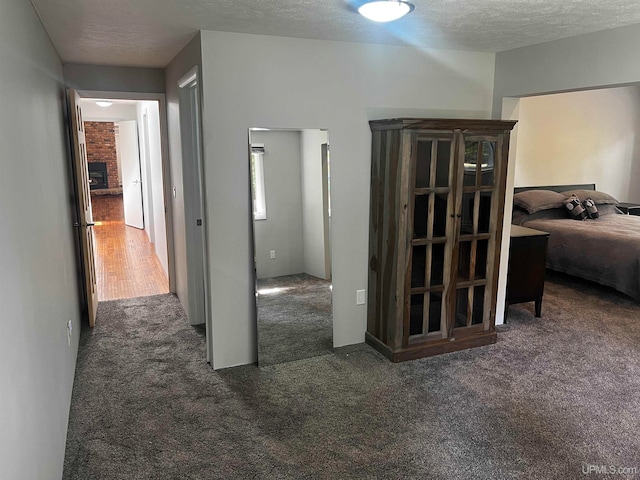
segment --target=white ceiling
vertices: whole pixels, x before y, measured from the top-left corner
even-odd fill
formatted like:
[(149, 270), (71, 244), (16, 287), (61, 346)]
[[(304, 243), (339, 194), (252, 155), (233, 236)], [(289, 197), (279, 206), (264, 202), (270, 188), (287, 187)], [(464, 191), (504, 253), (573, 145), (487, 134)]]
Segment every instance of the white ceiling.
[(111, 121), (136, 120), (136, 104), (141, 102), (134, 100), (123, 100), (109, 99), (113, 104), (108, 107), (101, 107), (96, 104), (97, 99), (85, 98), (80, 98), (80, 104), (82, 107), (82, 113), (84, 121)]
[(403, 19), (387, 24), (377, 24), (368, 21), (356, 14), (354, 6), (359, 0), (31, 0), (64, 62), (128, 66), (164, 67), (200, 29), (314, 39), (418, 46), (492, 52), (496, 52), (591, 32), (640, 23), (640, 3), (636, 0), (413, 0), (416, 10)]

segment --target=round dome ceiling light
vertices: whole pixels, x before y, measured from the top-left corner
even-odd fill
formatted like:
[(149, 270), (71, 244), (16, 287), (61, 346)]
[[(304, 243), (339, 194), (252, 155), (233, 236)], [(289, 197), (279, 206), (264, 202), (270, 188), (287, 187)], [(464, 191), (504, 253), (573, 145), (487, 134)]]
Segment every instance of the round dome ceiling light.
[(107, 107), (111, 106), (113, 102), (105, 100), (99, 100), (95, 102), (98, 106), (106, 108)]
[(373, 0), (365, 3), (358, 8), (358, 12), (366, 18), (376, 22), (388, 22), (396, 20), (404, 16), (414, 10), (414, 5), (408, 1), (400, 0)]

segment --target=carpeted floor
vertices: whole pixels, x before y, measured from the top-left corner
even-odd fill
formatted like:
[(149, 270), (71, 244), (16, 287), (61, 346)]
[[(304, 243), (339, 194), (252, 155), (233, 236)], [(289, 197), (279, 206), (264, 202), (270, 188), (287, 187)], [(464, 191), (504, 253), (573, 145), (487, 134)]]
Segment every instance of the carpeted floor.
[(261, 367), (333, 353), (333, 330), (330, 282), (305, 274), (296, 274), (258, 280), (258, 295), (257, 299), (258, 317), (258, 362)]
[[(613, 291), (561, 276), (552, 276), (547, 283), (541, 320), (533, 317), (533, 304), (511, 306), (508, 325), (501, 328), (495, 345), (394, 365), (366, 345), (337, 349), (335, 354), (261, 368), (252, 365), (214, 372), (206, 365), (203, 331), (188, 326), (175, 297), (168, 295), (100, 303), (98, 327), (82, 333), (72, 405), (64, 472), (64, 479), (408, 479), (583, 479), (591, 466), (640, 469), (640, 305)], [(629, 470), (614, 478), (636, 478)]]

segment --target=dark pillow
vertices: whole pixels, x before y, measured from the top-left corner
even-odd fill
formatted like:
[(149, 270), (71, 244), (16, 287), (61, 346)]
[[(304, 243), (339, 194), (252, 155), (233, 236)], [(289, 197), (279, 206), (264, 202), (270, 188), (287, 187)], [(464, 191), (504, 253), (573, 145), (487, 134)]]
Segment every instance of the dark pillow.
[(530, 214), (525, 210), (518, 207), (514, 207), (512, 215), (512, 224), (519, 225), (526, 225), (526, 222), (541, 219), (549, 220), (550, 219), (567, 219), (566, 211), (564, 207), (542, 210), (532, 214)]
[(607, 215), (614, 214), (619, 214), (622, 212), (614, 205), (610, 205), (604, 204), (598, 206), (598, 213), (600, 217)]
[(610, 204), (615, 205), (619, 203), (614, 197), (606, 193), (598, 191), (593, 190), (568, 190), (561, 193), (569, 197), (575, 195), (579, 198), (591, 198), (596, 205), (606, 204)]
[(514, 195), (514, 205), (515, 205), (524, 209), (530, 214), (538, 212), (538, 211), (562, 207), (567, 195), (548, 190), (527, 190)]
[(564, 205), (566, 210), (570, 216), (572, 218), (576, 220), (584, 220), (588, 215), (586, 210), (582, 204), (580, 200), (576, 195), (572, 195), (572, 196), (565, 200)]
[(527, 211), (519, 207), (515, 206), (512, 211), (512, 219), (511, 223), (517, 225), (521, 225), (521, 223), (527, 220), (530, 215)]

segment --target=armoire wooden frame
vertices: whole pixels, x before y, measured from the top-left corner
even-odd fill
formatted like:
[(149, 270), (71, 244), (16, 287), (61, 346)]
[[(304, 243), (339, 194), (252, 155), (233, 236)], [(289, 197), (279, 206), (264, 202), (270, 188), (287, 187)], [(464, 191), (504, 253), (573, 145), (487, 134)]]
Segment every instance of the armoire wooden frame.
[(420, 119), (399, 118), (371, 121), (372, 145), (369, 257), (367, 342), (394, 362), (407, 360), (494, 343), (497, 337), (495, 330), (495, 312), (510, 131), (517, 122), (489, 120)]

